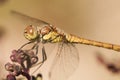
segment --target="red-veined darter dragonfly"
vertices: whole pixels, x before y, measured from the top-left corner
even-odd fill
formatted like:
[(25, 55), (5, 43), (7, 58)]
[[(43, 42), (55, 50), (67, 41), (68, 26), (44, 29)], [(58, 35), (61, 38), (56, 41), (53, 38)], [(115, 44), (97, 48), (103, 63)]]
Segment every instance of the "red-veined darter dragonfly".
[[(91, 40), (86, 39), (70, 34), (69, 34), (59, 31), (59, 29), (48, 23), (44, 21), (34, 18), (31, 17), (15, 11), (12, 11), (12, 13), (13, 15), (18, 17), (18, 18), (22, 19), (22, 21), (26, 24), (28, 24), (29, 25), (25, 28), (24, 33), (25, 38), (29, 40), (31, 42), (29, 42), (22, 46), (22, 47), (28, 44), (35, 42), (35, 46), (34, 47), (38, 45), (38, 43), (43, 43), (43, 45), (47, 43), (58, 43), (58, 49), (55, 56), (53, 64), (50, 71), (50, 80), (66, 80), (74, 71), (77, 67), (79, 63), (79, 55), (77, 50), (74, 44), (82, 44), (94, 46), (99, 47), (110, 49), (117, 51), (120, 51), (120, 46), (118, 45), (107, 43)], [(43, 63), (46, 59), (45, 56), (44, 54), (44, 58)], [(46, 53), (45, 52), (43, 47), (42, 51), (43, 50), (44, 52), (42, 53)]]

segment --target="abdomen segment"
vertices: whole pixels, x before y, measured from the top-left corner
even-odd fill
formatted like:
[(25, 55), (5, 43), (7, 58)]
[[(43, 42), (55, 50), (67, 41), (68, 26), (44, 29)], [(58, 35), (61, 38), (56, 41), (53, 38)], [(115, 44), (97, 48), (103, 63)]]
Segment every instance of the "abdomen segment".
[(120, 45), (118, 45), (107, 43), (97, 41), (91, 40), (86, 39), (82, 38), (69, 34), (65, 36), (67, 37), (66, 38), (68, 42), (72, 43), (76, 43), (90, 45), (100, 47), (110, 49), (117, 51), (119, 51), (120, 53)]

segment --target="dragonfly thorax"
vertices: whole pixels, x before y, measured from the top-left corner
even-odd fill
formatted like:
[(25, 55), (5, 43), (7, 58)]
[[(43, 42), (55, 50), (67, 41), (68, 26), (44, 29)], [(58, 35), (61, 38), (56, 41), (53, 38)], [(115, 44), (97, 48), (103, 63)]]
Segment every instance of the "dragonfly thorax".
[(41, 27), (40, 34), (41, 38), (41, 42), (45, 43), (46, 42), (53, 42), (53, 43), (57, 42), (61, 42), (62, 41), (62, 37), (58, 32), (55, 27), (54, 27), (50, 25), (51, 26), (46, 26), (42, 28)]
[(50, 26), (45, 26), (41, 28), (40, 31), (40, 35), (44, 36), (44, 35), (49, 33), (49, 32), (53, 30)]

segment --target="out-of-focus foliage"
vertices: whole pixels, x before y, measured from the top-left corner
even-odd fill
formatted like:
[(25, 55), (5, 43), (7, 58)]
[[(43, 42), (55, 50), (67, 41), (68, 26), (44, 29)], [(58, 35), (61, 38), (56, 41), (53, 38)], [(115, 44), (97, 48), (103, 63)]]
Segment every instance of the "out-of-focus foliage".
[[(102, 64), (106, 69), (109, 70), (110, 72), (117, 74), (120, 73), (120, 66), (119, 65), (120, 63), (117, 63), (117, 61), (116, 62), (111, 62), (104, 57), (104, 56), (100, 54), (97, 54), (97, 60), (99, 63)], [(117, 64), (116, 64), (117, 63)]]
[(7, 1), (8, 3), (8, 0), (0, 0), (0, 6), (4, 5)]

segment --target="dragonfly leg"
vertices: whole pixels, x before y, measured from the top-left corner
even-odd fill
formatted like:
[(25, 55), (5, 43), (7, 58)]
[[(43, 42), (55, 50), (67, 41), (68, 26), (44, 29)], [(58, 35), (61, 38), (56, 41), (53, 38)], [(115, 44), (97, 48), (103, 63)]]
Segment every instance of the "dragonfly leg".
[(47, 60), (47, 57), (44, 46), (43, 45), (42, 52), (43, 59), (42, 62), (43, 62)]
[(31, 49), (31, 50), (36, 49), (36, 56), (38, 54), (38, 50), (39, 46), (37, 42), (35, 45), (34, 43), (34, 45)]
[(31, 50), (35, 48), (36, 47), (37, 49), (38, 45), (39, 42), (38, 42), (36, 43), (35, 43), (31, 49)]
[(31, 41), (29, 42), (28, 42), (22, 45), (18, 50), (20, 50), (27, 45), (34, 42)]
[[(42, 64), (47, 60), (47, 57), (44, 46), (42, 49), (42, 61), (32, 66), (32, 67)], [(36, 53), (38, 53), (38, 49), (37, 47)]]
[(38, 50), (39, 46), (37, 44), (36, 49), (36, 54), (38, 54)]
[(38, 67), (32, 74), (36, 72), (43, 64), (47, 59), (47, 57), (44, 46), (43, 45), (42, 52), (42, 61), (32, 66), (33, 67), (39, 65)]

